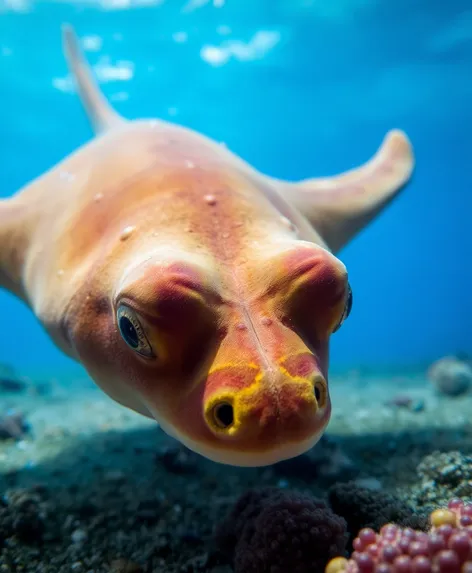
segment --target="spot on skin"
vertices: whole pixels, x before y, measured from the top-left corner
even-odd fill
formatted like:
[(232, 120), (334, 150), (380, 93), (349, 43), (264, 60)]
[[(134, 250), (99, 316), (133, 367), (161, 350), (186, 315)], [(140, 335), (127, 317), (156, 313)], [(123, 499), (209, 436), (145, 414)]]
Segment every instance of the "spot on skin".
[(92, 303), (94, 313), (98, 316), (100, 315), (107, 314), (110, 312), (110, 305), (109, 300), (105, 297), (101, 297), (91, 300), (91, 305)]
[(103, 193), (97, 193), (94, 197), (94, 199), (93, 197), (94, 202), (100, 202), (103, 198), (104, 197)]
[(57, 272), (57, 276), (62, 276), (64, 275), (64, 271), (63, 269), (59, 269)]
[(216, 394), (224, 390), (235, 391), (250, 387), (256, 378), (259, 370), (256, 366), (247, 365), (247, 366), (230, 365), (224, 365), (210, 372), (207, 378), (205, 386), (204, 397), (205, 402)]
[(213, 206), (217, 204), (216, 197), (213, 195), (205, 195), (204, 198), (204, 200), (208, 205)]
[(246, 325), (242, 323), (238, 323), (235, 328), (240, 331), (244, 331), (247, 330), (247, 326)]
[(75, 175), (71, 173), (68, 171), (60, 171), (59, 175), (60, 179), (67, 181), (72, 181), (75, 179)]
[(185, 166), (189, 169), (191, 169), (195, 168), (195, 163), (189, 160), (186, 160), (185, 162)]
[(317, 363), (313, 355), (309, 353), (303, 353), (297, 355), (288, 357), (287, 359), (283, 361), (283, 367), (288, 374), (293, 378), (309, 378), (315, 373), (319, 372)]
[(261, 321), (261, 324), (265, 326), (269, 326), (272, 325), (272, 319), (271, 319), (268, 317), (263, 317)]
[(135, 226), (128, 226), (124, 228), (120, 236), (120, 240), (123, 241), (125, 241), (132, 235), (136, 228)]

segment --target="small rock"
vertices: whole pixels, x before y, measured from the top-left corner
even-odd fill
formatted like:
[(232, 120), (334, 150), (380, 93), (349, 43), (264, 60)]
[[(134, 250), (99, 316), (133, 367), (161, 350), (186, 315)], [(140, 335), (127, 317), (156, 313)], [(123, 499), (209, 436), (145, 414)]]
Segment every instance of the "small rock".
[(385, 404), (393, 407), (410, 409), (413, 401), (409, 395), (405, 394), (400, 394), (394, 396), (388, 400)]
[(208, 570), (208, 554), (205, 554), (197, 556), (191, 558), (184, 564), (180, 567), (180, 573), (203, 573)]
[(123, 472), (119, 470), (112, 470), (105, 473), (104, 478), (107, 481), (112, 482), (116, 482), (125, 481), (126, 479), (126, 474)]
[(72, 531), (71, 538), (73, 542), (73, 543), (80, 544), (84, 542), (87, 538), (87, 534), (85, 530), (79, 529)]
[(46, 382), (37, 382), (33, 385), (29, 389), (30, 394), (37, 396), (47, 396), (51, 394), (51, 387), (50, 383)]
[(123, 559), (117, 559), (112, 561), (110, 565), (110, 573), (143, 573), (144, 571), (142, 567), (138, 564), (134, 562)]
[(289, 482), (285, 479), (281, 479), (277, 482), (277, 486), (282, 489), (288, 488), (289, 486)]
[(95, 503), (91, 502), (85, 501), (77, 507), (76, 512), (79, 518), (84, 518), (86, 519), (94, 516), (98, 513), (99, 509)]
[(359, 469), (354, 463), (343, 451), (339, 444), (334, 440), (324, 435), (315, 447), (307, 453), (275, 464), (273, 468), (277, 474), (289, 477), (293, 476), (299, 479), (312, 480), (316, 480), (321, 484), (327, 486), (337, 482), (348, 481), (355, 478), (359, 473)]
[(430, 381), (440, 393), (450, 396), (458, 396), (464, 394), (472, 388), (472, 366), (466, 362), (459, 359), (453, 356), (447, 356), (433, 363), (428, 370), (427, 374)]
[(9, 365), (4, 363), (0, 363), (0, 391), (9, 392), (21, 392), (25, 390), (28, 384), (18, 376), (16, 371), (13, 367)]
[(23, 392), (26, 388), (26, 383), (19, 379), (11, 378), (0, 377), (0, 390), (7, 392)]
[(355, 483), (358, 487), (366, 489), (373, 491), (380, 491), (384, 488), (382, 488), (382, 484), (377, 478), (371, 477), (366, 477), (364, 478), (360, 478), (356, 480), (355, 479)]
[(155, 523), (160, 519), (162, 507), (162, 501), (156, 498), (148, 498), (140, 501), (137, 506), (135, 512), (136, 517), (147, 524), (151, 524)]
[(425, 407), (425, 403), (423, 400), (419, 399), (414, 401), (413, 402), (410, 408), (412, 412), (420, 412), (424, 411)]
[(159, 520), (159, 515), (156, 511), (149, 509), (142, 509), (137, 511), (135, 515), (138, 520), (148, 525), (151, 525)]
[(21, 440), (22, 437), (29, 432), (30, 428), (29, 424), (26, 421), (24, 416), (21, 412), (9, 411), (0, 417), (0, 440), (9, 440), (7, 439)]
[(198, 544), (202, 543), (202, 539), (198, 532), (190, 530), (184, 530), (179, 535), (182, 542), (186, 544)]
[(186, 450), (180, 446), (174, 446), (163, 449), (156, 457), (157, 461), (161, 463), (165, 468), (169, 472), (177, 474), (191, 474), (196, 472), (197, 466), (196, 456), (191, 452)]

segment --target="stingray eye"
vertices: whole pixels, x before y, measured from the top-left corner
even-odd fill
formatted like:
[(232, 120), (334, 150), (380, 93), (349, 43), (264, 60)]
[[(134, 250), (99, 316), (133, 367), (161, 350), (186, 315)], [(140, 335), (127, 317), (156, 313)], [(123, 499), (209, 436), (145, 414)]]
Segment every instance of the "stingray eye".
[(350, 314), (352, 308), (352, 304), (353, 298), (352, 291), (349, 283), (348, 282), (347, 289), (348, 289), (346, 301), (343, 313), (340, 320), (337, 324), (333, 331), (333, 333), (340, 329), (340, 328), (344, 322), (348, 317)]
[(137, 313), (129, 307), (124, 305), (120, 305), (117, 311), (117, 318), (119, 330), (122, 337), (128, 346), (141, 355), (148, 358), (154, 357), (153, 351), (138, 317)]

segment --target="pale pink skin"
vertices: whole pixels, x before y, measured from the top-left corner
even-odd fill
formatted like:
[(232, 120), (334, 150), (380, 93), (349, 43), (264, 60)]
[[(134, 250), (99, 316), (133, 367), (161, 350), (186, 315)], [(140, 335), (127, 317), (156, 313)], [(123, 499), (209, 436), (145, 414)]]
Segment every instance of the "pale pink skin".
[[(378, 214), (407, 183), (413, 170), (413, 155), (406, 135), (396, 130), (389, 133), (374, 158), (362, 167), (337, 177), (288, 183), (263, 175), (222, 146), (189, 129), (157, 120), (127, 121), (112, 110), (101, 95), (80, 52), (72, 28), (64, 28), (65, 52), (97, 136), (8, 200), (0, 202), (0, 284), (27, 303), (57, 345), (82, 364), (96, 383), (116, 401), (146, 416), (154, 417), (165, 430), (190, 448), (215, 461), (236, 465), (266, 465), (304, 453), (318, 441), (328, 423), (331, 409), (328, 386), (328, 351), (330, 334), (343, 319), (348, 297), (347, 270), (335, 254)], [(127, 345), (119, 331), (117, 312), (132, 318), (140, 333), (138, 352)], [(224, 428), (216, 413), (223, 402), (232, 408), (233, 421)]]

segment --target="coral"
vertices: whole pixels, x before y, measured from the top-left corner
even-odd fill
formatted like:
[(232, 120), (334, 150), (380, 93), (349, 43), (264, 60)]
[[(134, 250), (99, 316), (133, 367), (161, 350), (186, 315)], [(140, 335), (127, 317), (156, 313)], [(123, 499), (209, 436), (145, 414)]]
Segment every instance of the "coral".
[(218, 529), (216, 536), (219, 546), (232, 556), (235, 573), (309, 573), (322, 570), (331, 557), (344, 554), (347, 537), (345, 520), (332, 512), (325, 503), (310, 496), (300, 493), (267, 488), (267, 489), (249, 491), (240, 498), (230, 513)]
[(11, 490), (4, 495), (0, 503), (0, 548), (8, 541), (15, 537), (22, 543), (31, 544), (36, 544), (41, 542), (45, 528), (45, 509), (44, 502), (40, 491), (31, 491), (19, 489), (15, 491)]
[(328, 494), (330, 506), (336, 514), (342, 516), (346, 521), (353, 538), (362, 528), (371, 528), (377, 530), (385, 523), (392, 522), (402, 526), (418, 529), (427, 529), (427, 516), (419, 515), (401, 501), (392, 496), (380, 491), (360, 487), (356, 482), (348, 482), (335, 485), (330, 488)]
[(354, 550), (350, 560), (340, 557), (332, 560), (325, 569), (325, 573), (472, 573), (472, 504), (465, 504), (461, 499), (451, 499), (447, 508), (435, 510), (430, 516), (430, 527), (428, 532), (406, 528), (390, 523), (383, 526), (378, 534), (371, 528), (362, 529), (353, 542)]
[(458, 396), (465, 393), (472, 388), (472, 366), (465, 361), (453, 356), (447, 356), (433, 363), (428, 370), (427, 374), (430, 381), (440, 393), (450, 396)]
[(418, 466), (417, 470), (421, 480), (421, 484), (417, 496), (419, 503), (440, 503), (444, 500), (453, 497), (459, 497), (472, 501), (472, 456), (456, 451), (447, 452), (443, 453), (436, 451), (424, 458)]
[(229, 557), (233, 558), (236, 545), (242, 534), (243, 530), (247, 523), (254, 520), (260, 513), (263, 507), (270, 501), (274, 501), (283, 495), (283, 490), (273, 487), (265, 487), (267, 488), (249, 490), (239, 497), (227, 517), (218, 526), (215, 532), (215, 538), (218, 548)]

